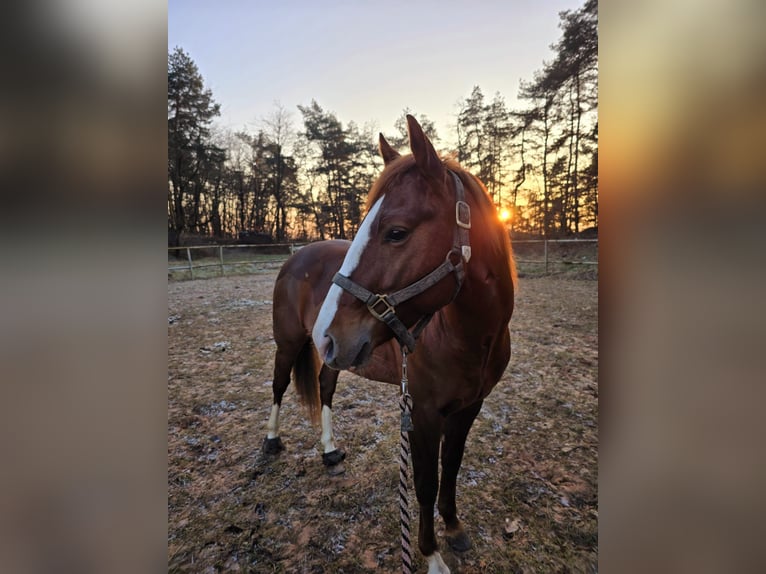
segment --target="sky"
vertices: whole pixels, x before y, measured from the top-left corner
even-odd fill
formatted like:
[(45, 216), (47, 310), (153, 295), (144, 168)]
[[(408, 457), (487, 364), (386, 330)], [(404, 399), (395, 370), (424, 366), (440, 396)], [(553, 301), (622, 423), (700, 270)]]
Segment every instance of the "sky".
[(442, 140), (451, 140), (459, 101), (469, 96), (474, 85), (478, 85), (488, 101), (499, 91), (510, 108), (523, 107), (516, 99), (520, 80), (531, 80), (535, 72), (554, 57), (549, 47), (560, 38), (559, 11), (578, 9), (585, 0), (281, 0), (229, 1), (168, 0), (168, 48), (182, 47), (195, 62), (221, 108), (220, 127), (254, 131), (278, 103), (291, 113), (294, 127), (303, 125), (297, 105), (309, 105), (314, 98), (324, 110), (333, 112), (342, 123), (372, 124), (376, 132), (395, 135), (394, 123), (405, 107), (432, 120)]

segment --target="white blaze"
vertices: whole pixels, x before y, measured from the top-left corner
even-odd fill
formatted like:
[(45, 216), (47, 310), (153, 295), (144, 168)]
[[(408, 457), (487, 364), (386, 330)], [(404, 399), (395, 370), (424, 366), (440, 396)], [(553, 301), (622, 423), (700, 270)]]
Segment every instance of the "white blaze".
[[(339, 299), (343, 291), (341, 287), (333, 283), (330, 288), (320, 310), (312, 332), (313, 341), (321, 359), (324, 360), (329, 339), (324, 335), (332, 322), (337, 311)], [(348, 278), (356, 268), (363, 252), (369, 242), (371, 227), (383, 202), (384, 194), (374, 204), (363, 221), (346, 255), (339, 272)]]

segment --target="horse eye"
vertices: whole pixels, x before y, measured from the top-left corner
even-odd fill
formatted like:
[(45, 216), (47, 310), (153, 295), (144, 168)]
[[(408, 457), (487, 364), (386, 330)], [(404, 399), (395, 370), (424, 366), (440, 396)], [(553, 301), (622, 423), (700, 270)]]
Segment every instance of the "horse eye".
[(385, 242), (399, 242), (404, 240), (408, 235), (408, 231), (404, 229), (400, 228), (393, 228), (388, 231), (385, 237)]

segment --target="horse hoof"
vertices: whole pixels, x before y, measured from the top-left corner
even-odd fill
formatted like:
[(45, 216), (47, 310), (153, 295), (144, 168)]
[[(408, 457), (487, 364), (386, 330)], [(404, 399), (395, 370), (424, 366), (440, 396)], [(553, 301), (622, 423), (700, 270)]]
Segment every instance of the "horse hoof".
[(323, 463), (327, 469), (327, 473), (331, 476), (339, 475), (345, 473), (345, 467), (342, 463), (346, 456), (345, 451), (338, 449), (335, 450), (324, 454), (323, 453), (322, 458)]
[(336, 449), (328, 453), (323, 453), (322, 458), (323, 464), (328, 467), (336, 466), (342, 462), (346, 457), (346, 452), (340, 449)]
[(282, 442), (280, 436), (275, 438), (267, 438), (263, 440), (262, 450), (263, 454), (270, 455), (276, 455), (282, 452), (285, 448)]
[(452, 550), (458, 552), (464, 552), (470, 550), (472, 546), (471, 540), (465, 532), (461, 530), (454, 535), (445, 534), (445, 539)]
[(332, 466), (328, 466), (326, 471), (329, 476), (337, 476), (345, 473), (345, 466), (342, 462)]

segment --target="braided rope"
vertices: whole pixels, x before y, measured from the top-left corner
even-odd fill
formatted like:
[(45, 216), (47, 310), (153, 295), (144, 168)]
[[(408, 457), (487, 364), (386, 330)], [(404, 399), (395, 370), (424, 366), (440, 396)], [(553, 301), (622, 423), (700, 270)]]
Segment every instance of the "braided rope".
[(408, 461), (410, 453), (409, 431), (413, 430), (411, 414), (412, 408), (412, 398), (408, 392), (407, 386), (406, 351), (403, 347), (402, 382), (402, 393), (400, 397), (401, 423), (399, 469), (399, 497), (401, 536), (402, 559), (402, 574), (412, 574), (413, 570), (410, 531), (410, 519), (408, 491)]
[[(413, 572), (412, 563), (412, 552), (410, 538), (410, 520), (408, 490), (408, 460), (410, 453), (409, 433), (403, 428), (400, 434), (399, 489), (400, 522), (401, 528), (402, 566), (402, 570), (403, 574), (410, 574)], [(402, 394), (400, 401), (400, 406), (403, 422), (411, 411), (412, 404), (412, 400), (409, 394)]]

